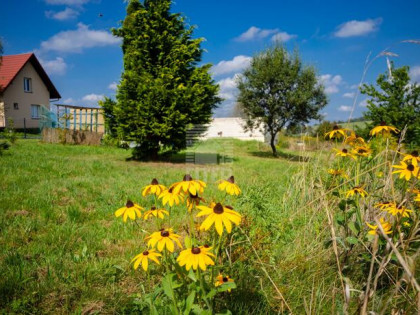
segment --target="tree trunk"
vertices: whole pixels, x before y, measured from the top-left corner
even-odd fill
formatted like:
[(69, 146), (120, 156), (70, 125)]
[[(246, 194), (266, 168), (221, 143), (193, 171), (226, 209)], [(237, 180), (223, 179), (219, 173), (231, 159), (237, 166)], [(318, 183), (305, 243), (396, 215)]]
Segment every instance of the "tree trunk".
[(277, 152), (275, 144), (275, 138), (276, 134), (271, 133), (271, 136), (270, 143), (274, 158), (275, 157), (277, 157)]

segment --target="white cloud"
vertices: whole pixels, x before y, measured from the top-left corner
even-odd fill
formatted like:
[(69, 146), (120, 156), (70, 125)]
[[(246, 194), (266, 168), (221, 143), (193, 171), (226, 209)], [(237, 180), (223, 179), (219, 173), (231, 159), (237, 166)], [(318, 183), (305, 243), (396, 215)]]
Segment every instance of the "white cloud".
[(252, 59), (251, 57), (242, 55), (237, 55), (239, 56), (235, 56), (232, 60), (223, 60), (221, 61), (217, 64), (212, 67), (212, 73), (217, 76), (218, 75), (241, 71), (247, 67), (248, 67)]
[(365, 100), (360, 101), (358, 105), (361, 107), (367, 107), (368, 103), (367, 104), (367, 99), (363, 99)]
[(232, 116), (235, 105), (238, 92), (236, 81), (240, 74), (236, 73), (232, 77), (228, 77), (220, 80), (217, 83), (220, 87), (218, 96), (224, 99), (221, 105), (215, 110), (214, 115), (216, 117), (228, 117)]
[(109, 84), (108, 88), (112, 90), (116, 90), (117, 88), (118, 83), (117, 82), (113, 82)]
[(237, 92), (237, 88), (236, 81), (238, 77), (239, 74), (235, 74), (234, 76), (222, 79), (217, 82), (219, 86), (219, 96), (227, 101), (231, 101), (236, 99)]
[(319, 82), (323, 84), (325, 88), (325, 93), (330, 94), (338, 93), (339, 91), (339, 85), (343, 84), (343, 80), (340, 75), (336, 75), (334, 76), (330, 74), (324, 74), (326, 75), (322, 75), (318, 78)]
[(91, 102), (95, 102), (95, 103), (104, 98), (104, 95), (99, 94), (95, 94), (93, 93), (91, 94), (85, 95), (82, 99), (82, 101)]
[(344, 93), (342, 96), (345, 98), (350, 98), (350, 99), (354, 98), (355, 94), (354, 92), (346, 92), (348, 93)]
[(57, 11), (59, 12), (51, 11), (46, 11), (45, 14), (47, 18), (49, 18), (62, 21), (66, 20), (75, 19), (79, 14), (79, 12), (71, 8), (67, 7), (62, 11)]
[(39, 60), (46, 72), (50, 75), (56, 74), (57, 75), (61, 75), (65, 74), (67, 69), (67, 65), (64, 60), (64, 59), (60, 57), (56, 57), (55, 59), (51, 60), (44, 60), (40, 58), (39, 59)]
[(420, 80), (420, 66), (415, 66), (411, 68), (409, 74), (412, 81), (419, 82)]
[(280, 30), (276, 29), (261, 29), (257, 27), (253, 26), (252, 26), (245, 32), (235, 39), (237, 41), (243, 42), (244, 41), (249, 41), (254, 40), (263, 39), (269, 36), (278, 32)]
[(337, 109), (340, 111), (346, 112), (350, 112), (352, 109), (352, 107), (350, 106), (342, 105)]
[(346, 38), (346, 37), (361, 36), (377, 31), (382, 21), (382, 18), (375, 19), (368, 19), (364, 21), (359, 21), (355, 20), (349, 21), (338, 26), (336, 31), (334, 34), (335, 37)]
[(90, 30), (88, 26), (78, 22), (78, 26), (77, 30), (65, 31), (60, 32), (50, 38), (46, 41), (41, 42), (41, 50), (46, 51), (71, 52), (80, 52), (86, 48), (99, 47), (111, 45), (115, 45), (120, 43), (120, 39), (115, 37), (107, 31), (103, 30)]
[(72, 104), (76, 101), (72, 98), (69, 98), (65, 99), (59, 102), (66, 105), (74, 105)]
[(293, 34), (289, 34), (286, 32), (279, 32), (271, 37), (272, 41), (277, 42), (287, 42), (289, 40), (297, 37), (298, 36)]
[(45, 0), (46, 3), (52, 5), (63, 5), (76, 6), (80, 6), (90, 1), (88, 0)]

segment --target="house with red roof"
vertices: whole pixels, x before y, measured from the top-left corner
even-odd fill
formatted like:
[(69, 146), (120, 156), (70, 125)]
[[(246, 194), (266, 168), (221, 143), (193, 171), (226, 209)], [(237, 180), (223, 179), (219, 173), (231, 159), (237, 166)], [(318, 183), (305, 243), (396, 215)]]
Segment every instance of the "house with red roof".
[(41, 113), (50, 109), (50, 100), (57, 100), (62, 98), (36, 57), (33, 53), (25, 53), (27, 54), (9, 55), (3, 56), (0, 62), (0, 127), (8, 126), (11, 119), (15, 128), (39, 128), (41, 116)]

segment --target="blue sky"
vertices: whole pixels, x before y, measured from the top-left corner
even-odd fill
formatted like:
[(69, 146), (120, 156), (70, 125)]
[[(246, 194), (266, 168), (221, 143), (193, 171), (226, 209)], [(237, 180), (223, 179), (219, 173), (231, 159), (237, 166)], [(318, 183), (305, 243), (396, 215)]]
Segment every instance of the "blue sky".
[[(400, 42), (407, 39), (420, 39), (420, 2), (415, 0), (399, 1), (267, 1), (176, 0), (171, 11), (182, 13), (189, 24), (196, 25), (195, 37), (205, 37), (203, 63), (213, 63), (212, 74), (221, 87), (221, 96), (226, 99), (216, 112), (215, 116), (229, 116), (235, 101), (235, 78), (249, 63), (251, 57), (272, 44), (274, 39), (281, 39), (289, 50), (298, 48), (304, 62), (317, 68), (320, 80), (324, 82), (330, 102), (323, 112), (329, 120), (348, 119), (353, 102), (353, 97), (362, 74), (365, 61), (369, 53), (375, 56), (387, 47), (399, 56), (391, 58), (397, 66), (410, 65), (413, 80), (420, 81), (420, 45)], [(15, 54), (35, 51), (63, 98), (60, 103), (93, 105), (104, 96), (113, 96), (122, 71), (122, 54), (119, 40), (110, 35), (110, 28), (119, 26), (119, 22), (124, 19), (126, 3), (118, 0), (0, 0), (0, 36), (3, 42), (4, 54)], [(386, 71), (386, 59), (382, 56), (374, 62), (367, 72), (366, 81), (373, 82), (379, 73)], [(353, 117), (359, 117), (365, 109), (365, 98), (362, 94), (357, 100)]]

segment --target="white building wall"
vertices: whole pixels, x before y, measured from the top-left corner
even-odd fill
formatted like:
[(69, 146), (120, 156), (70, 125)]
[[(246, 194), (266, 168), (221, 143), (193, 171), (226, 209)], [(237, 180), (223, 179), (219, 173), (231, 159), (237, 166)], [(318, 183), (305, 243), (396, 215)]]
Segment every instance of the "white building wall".
[(207, 131), (201, 139), (222, 138), (233, 138), (243, 140), (255, 140), (259, 141), (264, 142), (264, 134), (257, 130), (252, 131), (254, 132), (246, 132), (242, 129), (246, 122), (242, 118), (236, 117), (232, 117), (228, 118), (214, 118), (212, 122), (211, 122)]

